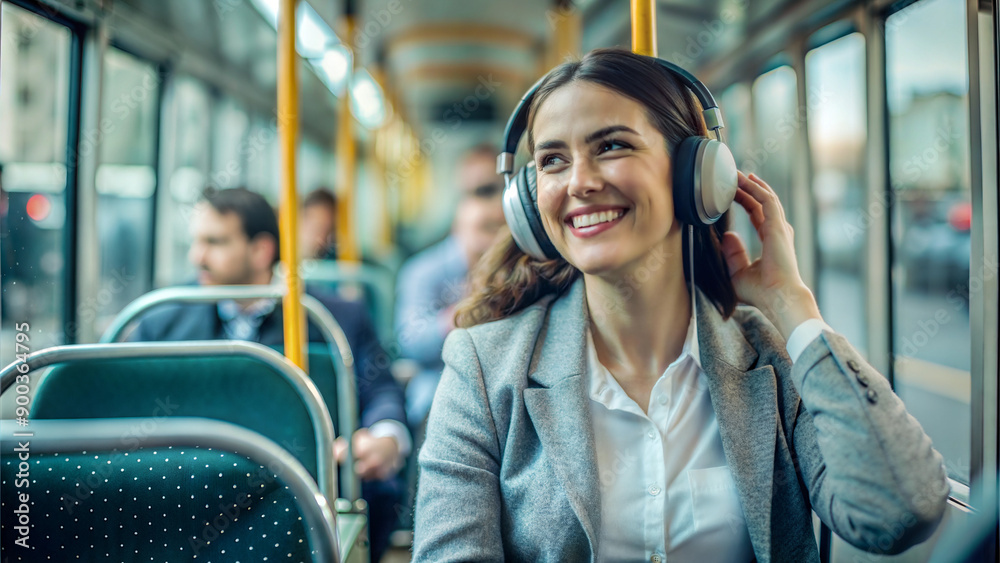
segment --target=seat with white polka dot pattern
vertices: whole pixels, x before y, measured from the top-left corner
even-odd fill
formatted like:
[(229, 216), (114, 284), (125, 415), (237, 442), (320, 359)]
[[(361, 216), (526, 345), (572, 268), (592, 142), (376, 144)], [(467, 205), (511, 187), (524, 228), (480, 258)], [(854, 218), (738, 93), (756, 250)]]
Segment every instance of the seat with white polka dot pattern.
[[(257, 434), (229, 424), (201, 419), (178, 418), (159, 421), (145, 432), (136, 434), (149, 419), (74, 421), (32, 421), (27, 429), (14, 426), (12, 421), (3, 421), (2, 496), (0, 494), (3, 561), (100, 561), (201, 562), (318, 561), (333, 555), (334, 518), (305, 469), (274, 443)], [(14, 544), (19, 535), (14, 510), (26, 504), (29, 523), (29, 548)], [(27, 445), (27, 461), (11, 455), (19, 440)], [(30, 430), (34, 436), (21, 437), (12, 433)], [(28, 494), (28, 502), (21, 504), (18, 494)]]

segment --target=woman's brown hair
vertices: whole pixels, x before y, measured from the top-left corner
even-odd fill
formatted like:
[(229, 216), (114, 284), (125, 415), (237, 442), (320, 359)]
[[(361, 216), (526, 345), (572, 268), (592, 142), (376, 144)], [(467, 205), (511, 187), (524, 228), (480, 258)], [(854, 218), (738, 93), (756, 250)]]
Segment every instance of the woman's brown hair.
[[(671, 156), (682, 140), (690, 136), (706, 136), (708, 132), (702, 117), (701, 108), (695, 96), (652, 58), (617, 49), (599, 49), (590, 52), (580, 61), (564, 63), (551, 71), (537, 90), (530, 106), (527, 131), (529, 153), (534, 151), (532, 127), (537, 110), (552, 92), (574, 81), (585, 81), (600, 85), (636, 101), (645, 107), (649, 121), (664, 137)], [(579, 276), (581, 272), (561, 257), (544, 261), (533, 258), (517, 248), (509, 231), (504, 230), (471, 273), (470, 293), (457, 307), (456, 326), (467, 327), (511, 316), (548, 294), (562, 294)], [(735, 309), (737, 299), (721, 247), (721, 239), (729, 224), (727, 212), (713, 225), (694, 225), (694, 241), (696, 284), (727, 319)], [(688, 268), (688, 235), (685, 227), (682, 242), (685, 280), (691, 280)]]

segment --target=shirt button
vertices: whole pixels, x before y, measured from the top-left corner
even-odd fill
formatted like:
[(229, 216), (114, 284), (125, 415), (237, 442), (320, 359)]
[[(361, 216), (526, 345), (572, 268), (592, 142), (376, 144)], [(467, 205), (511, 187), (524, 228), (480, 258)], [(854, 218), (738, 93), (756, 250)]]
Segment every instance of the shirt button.
[(666, 394), (660, 394), (658, 398), (658, 402), (662, 405), (666, 405), (668, 401), (668, 398)]
[(662, 563), (663, 560), (661, 556), (657, 554), (653, 554), (650, 559), (651, 563)]
[(859, 372), (860, 368), (857, 362), (853, 359), (848, 359), (847, 364), (848, 368), (855, 372)]
[(860, 373), (856, 374), (856, 378), (859, 384), (865, 387), (867, 387), (869, 383), (868, 379), (867, 378), (864, 374)]
[(655, 496), (659, 494), (661, 492), (661, 488), (655, 485), (650, 485), (648, 488), (648, 492), (651, 496)]
[(877, 401), (877, 394), (875, 390), (873, 389), (868, 389), (867, 394), (866, 393), (867, 399), (870, 403), (875, 404)]
[(651, 439), (655, 439), (655, 435), (656, 435), (654, 431), (650, 430), (647, 434), (648, 438)]

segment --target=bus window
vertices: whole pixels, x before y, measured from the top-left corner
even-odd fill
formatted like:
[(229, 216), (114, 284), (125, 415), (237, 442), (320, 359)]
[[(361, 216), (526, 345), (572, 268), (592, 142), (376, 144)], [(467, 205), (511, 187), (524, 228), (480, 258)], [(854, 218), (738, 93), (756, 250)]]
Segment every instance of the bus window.
[[(752, 135), (750, 89), (746, 83), (735, 83), (722, 92), (719, 101), (723, 114), (725, 127), (724, 129), (725, 139), (737, 162), (738, 166), (742, 167), (744, 161), (748, 160), (746, 156), (748, 148), (752, 145)], [(752, 259), (760, 257), (760, 245), (759, 240), (747, 214), (739, 204), (730, 207), (731, 223), (731, 229), (740, 235)]]
[(951, 478), (969, 483), (970, 443), (970, 344), (969, 291), (982, 290), (982, 280), (970, 280), (970, 234), (971, 212), (965, 6), (963, 0), (922, 0), (886, 18), (887, 97), (890, 116), (890, 156), (889, 160), (892, 248), (892, 292), (894, 369), (896, 389), (944, 457)]
[(247, 177), (247, 151), (243, 150), (249, 126), (249, 119), (246, 112), (237, 101), (223, 94), (215, 104), (213, 110), (213, 130), (211, 152), (213, 156), (211, 166), (210, 184), (217, 189), (221, 189), (246, 186)]
[(66, 280), (70, 274), (64, 267), (67, 256), (65, 225), (67, 175), (66, 168), (69, 104), (70, 46), (72, 37), (69, 29), (7, 3), (2, 4), (0, 40), (0, 162), (4, 165), (0, 186), (0, 283), (2, 287), (2, 329), (4, 345), (0, 346), (0, 361), (4, 366), (15, 359), (13, 330), (15, 323), (30, 323), (31, 351), (62, 343), (64, 337)]
[(808, 105), (808, 130), (813, 167), (812, 189), (817, 218), (815, 229), (818, 256), (816, 284), (817, 300), (827, 322), (837, 331), (845, 336), (862, 354), (866, 354), (864, 261), (868, 222), (860, 221), (866, 205), (865, 174), (865, 157), (867, 130), (865, 63), (865, 40), (861, 33), (853, 33), (809, 51), (805, 57), (807, 91), (822, 102)]
[(162, 204), (159, 208), (156, 280), (158, 287), (192, 280), (196, 273), (188, 261), (190, 213), (201, 192), (208, 184), (211, 131), (211, 95), (203, 83), (189, 76), (178, 76), (170, 82), (166, 97), (164, 127), (162, 138), (162, 170), (167, 171), (159, 197)]
[[(248, 156), (247, 169), (248, 176), (246, 185), (250, 189), (263, 195), (271, 202), (276, 202), (280, 200), (281, 176), (281, 158), (279, 144), (279, 124), (274, 114), (257, 114), (252, 121), (244, 148), (244, 153)], [(299, 177), (297, 183), (300, 193), (313, 188), (311, 184), (303, 182), (301, 172), (296, 172)], [(300, 149), (298, 154), (303, 155), (304, 139), (300, 144)]]
[(100, 242), (101, 270), (101, 285), (99, 295), (110, 295), (109, 299), (97, 300), (97, 333), (101, 332), (107, 323), (127, 304), (150, 289), (152, 284), (153, 225), (154, 194), (156, 189), (156, 156), (160, 75), (156, 67), (117, 49), (112, 48), (107, 51), (103, 83), (101, 116), (103, 133), (100, 141), (99, 164), (96, 175), (98, 236)]
[[(790, 66), (782, 65), (760, 76), (754, 81), (752, 89), (754, 127), (756, 135), (756, 143), (747, 147), (743, 154), (737, 156), (737, 165), (746, 173), (755, 173), (774, 188), (787, 211), (791, 209), (790, 198), (793, 181), (793, 162), (796, 152), (796, 133), (804, 121), (797, 101), (796, 74)], [(789, 211), (789, 218), (794, 226), (799, 220)]]

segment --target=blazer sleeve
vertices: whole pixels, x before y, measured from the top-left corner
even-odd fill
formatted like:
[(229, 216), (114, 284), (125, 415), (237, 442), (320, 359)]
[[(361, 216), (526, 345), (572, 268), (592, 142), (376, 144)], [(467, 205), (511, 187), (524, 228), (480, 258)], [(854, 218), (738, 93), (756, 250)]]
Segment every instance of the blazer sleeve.
[(888, 381), (862, 358), (843, 336), (825, 331), (812, 341), (792, 366), (792, 380), (801, 398), (792, 433), (797, 468), (808, 490), (813, 511), (839, 536), (856, 547), (871, 553), (897, 554), (928, 538), (943, 516), (949, 490), (943, 460), (917, 421), (906, 412), (903, 402), (894, 394)]
[(420, 477), (417, 490), (413, 562), (503, 562), (504, 556), (501, 535), (501, 499), (499, 485), (500, 453), (499, 442), (486, 392), (482, 370), (472, 339), (465, 329), (452, 331), (446, 342), (443, 355), (446, 365), (429, 415), (425, 442), (419, 456)]

